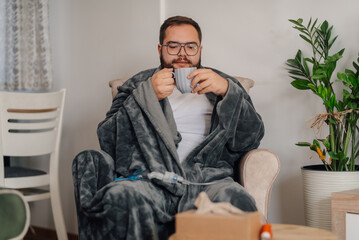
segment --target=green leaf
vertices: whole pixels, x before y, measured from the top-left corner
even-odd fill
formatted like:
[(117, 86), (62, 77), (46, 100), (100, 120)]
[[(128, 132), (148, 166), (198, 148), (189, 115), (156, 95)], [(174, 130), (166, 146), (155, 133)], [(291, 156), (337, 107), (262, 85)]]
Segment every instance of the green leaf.
[(347, 81), (347, 77), (346, 74), (342, 73), (339, 73), (338, 71), (337, 75), (338, 79), (339, 79), (346, 82)]
[(328, 24), (327, 20), (325, 20), (320, 27), (320, 28), (322, 32), (322, 33), (326, 33), (328, 28)]
[(350, 83), (351, 83), (355, 90), (358, 86), (358, 83), (357, 78), (353, 77), (355, 76), (350, 75), (349, 78)]
[(312, 19), (311, 17), (308, 23), (307, 27), (309, 30), (310, 25), (312, 21)]
[(309, 78), (310, 74), (310, 73), (307, 62), (308, 61), (306, 57), (304, 60), (303, 58), (303, 65), (305, 72), (306, 76), (308, 76)]
[(296, 26), (292, 28), (296, 29), (301, 32), (308, 36), (309, 36), (308, 30), (306, 28), (302, 27), (296, 27)]
[(336, 104), (336, 95), (335, 94), (331, 96), (333, 97), (330, 98), (330, 108), (333, 112), (334, 110), (334, 108)]
[(318, 19), (316, 19), (312, 26), (311, 30), (309, 31), (313, 32), (313, 30), (315, 27), (317, 23)]
[(288, 59), (286, 63), (287, 65), (293, 68), (297, 68), (298, 66), (297, 61), (293, 59)]
[(302, 34), (298, 35), (303, 39), (310, 44), (312, 44), (312, 41)]
[(311, 143), (307, 142), (299, 142), (295, 144), (295, 145), (299, 146), (303, 146), (307, 147), (311, 146)]
[(337, 154), (338, 159), (342, 161), (347, 159), (346, 158), (346, 157), (344, 153), (345, 152), (339, 151)]
[(356, 77), (356, 73), (349, 69), (345, 69), (345, 74), (354, 76), (355, 77)]
[(326, 96), (331, 96), (332, 95), (332, 91), (331, 88), (326, 88), (327, 92), (328, 95)]
[(332, 26), (328, 29), (326, 39), (326, 43), (328, 43), (328, 41), (331, 37), (333, 26)]
[(329, 152), (328, 153), (332, 159), (333, 160), (339, 160), (339, 158), (337, 154), (337, 153), (331, 151)]
[(312, 79), (318, 80), (320, 80), (327, 77), (323, 74), (319, 74), (321, 75), (314, 75), (313, 74)]
[(322, 92), (323, 96), (322, 98), (324, 99), (328, 99), (329, 95), (328, 93), (328, 89), (326, 88), (324, 88)]
[(333, 124), (336, 125), (338, 123), (336, 121), (331, 118), (328, 118), (328, 121)]
[(359, 66), (354, 62), (353, 61), (353, 65), (356, 70), (359, 71)]
[(306, 74), (301, 71), (295, 70), (288, 70), (288, 73), (299, 76), (303, 76), (306, 77)]
[(342, 57), (345, 50), (345, 48), (342, 49), (337, 53), (333, 56), (338, 56), (338, 60), (339, 59)]
[(318, 140), (314, 139), (313, 141), (313, 145), (319, 147), (320, 149), (320, 144)]
[(301, 50), (298, 50), (295, 57), (295, 60), (300, 63), (302, 58), (302, 54)]
[(345, 48), (342, 49), (338, 52), (332, 56), (328, 56), (328, 57), (325, 62), (329, 63), (330, 62), (335, 62), (339, 60), (341, 57), (342, 59), (343, 54), (345, 50)]
[(340, 111), (344, 111), (344, 103), (342, 101), (338, 101), (337, 106), (337, 110)]
[(288, 63), (295, 65), (297, 64), (297, 61), (294, 59), (288, 59), (287, 62)]
[(329, 63), (328, 69), (326, 74), (327, 78), (327, 80), (329, 83), (332, 75), (332, 74), (334, 71), (336, 67), (336, 64), (334, 63), (330, 64)]
[(317, 87), (313, 84), (308, 84), (308, 87), (314, 91), (316, 94), (318, 90)]
[(336, 40), (338, 36), (334, 37), (332, 41), (329, 43), (328, 50), (330, 49)]
[(309, 63), (314, 64), (314, 60), (309, 58), (304, 58), (303, 60), (307, 62), (311, 62)]
[(308, 86), (310, 83), (309, 81), (300, 79), (298, 79), (296, 80), (291, 82), (291, 85), (296, 88), (300, 90), (306, 90), (311, 88)]
[(328, 149), (330, 149), (330, 143), (328, 139), (326, 139), (322, 141), (323, 145)]
[(304, 26), (302, 25), (303, 19), (300, 18), (296, 20), (291, 19), (287, 20), (294, 24), (298, 26)]

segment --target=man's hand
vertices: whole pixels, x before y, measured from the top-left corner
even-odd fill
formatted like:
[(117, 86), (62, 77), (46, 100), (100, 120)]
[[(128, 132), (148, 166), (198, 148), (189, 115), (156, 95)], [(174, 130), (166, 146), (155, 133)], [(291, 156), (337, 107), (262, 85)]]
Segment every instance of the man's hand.
[(225, 79), (210, 69), (198, 69), (189, 74), (188, 78), (190, 79), (190, 78), (194, 77), (191, 84), (191, 88), (192, 88), (197, 84), (198, 84), (192, 91), (192, 93), (202, 94), (210, 92), (212, 92), (217, 95), (222, 95), (220, 96), (224, 97), (228, 90), (229, 85), (228, 80)]
[(172, 74), (173, 68), (165, 68), (155, 73), (151, 78), (151, 82), (155, 93), (159, 101), (169, 96), (172, 93), (175, 86), (175, 82)]

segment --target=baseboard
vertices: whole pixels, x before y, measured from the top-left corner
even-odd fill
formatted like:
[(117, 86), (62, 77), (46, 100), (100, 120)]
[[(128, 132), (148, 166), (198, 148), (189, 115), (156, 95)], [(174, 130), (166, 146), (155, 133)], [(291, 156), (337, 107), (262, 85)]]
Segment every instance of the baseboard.
[[(56, 233), (57, 232), (53, 229), (49, 229), (41, 227), (35, 226), (30, 226), (30, 227), (25, 237), (24, 236), (24, 240), (56, 240), (58, 239)], [(78, 240), (78, 236), (77, 234), (69, 233), (68, 234), (68, 240)]]

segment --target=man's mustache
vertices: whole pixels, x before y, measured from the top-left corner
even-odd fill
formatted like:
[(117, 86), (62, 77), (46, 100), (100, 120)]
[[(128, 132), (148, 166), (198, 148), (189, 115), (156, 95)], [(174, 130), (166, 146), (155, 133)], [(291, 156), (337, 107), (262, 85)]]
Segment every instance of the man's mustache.
[(175, 60), (171, 62), (174, 63), (181, 63), (186, 62), (187, 63), (191, 63), (191, 61), (190, 61), (186, 58), (181, 57)]

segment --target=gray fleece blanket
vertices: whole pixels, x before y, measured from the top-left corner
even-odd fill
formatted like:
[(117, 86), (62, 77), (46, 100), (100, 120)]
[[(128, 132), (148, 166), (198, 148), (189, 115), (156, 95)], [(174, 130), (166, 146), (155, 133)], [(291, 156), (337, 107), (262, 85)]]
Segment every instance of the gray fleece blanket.
[[(177, 130), (168, 98), (158, 101), (149, 79), (159, 68), (141, 72), (129, 79), (119, 90), (105, 119), (98, 126), (98, 134), (101, 151), (85, 151), (76, 156), (73, 163), (73, 173), (80, 239), (166, 239), (173, 231), (173, 220), (176, 213), (194, 208), (193, 204), (200, 191), (206, 191), (212, 201), (226, 201), (246, 211), (256, 211), (255, 202), (238, 183), (233, 181), (233, 168), (239, 158), (247, 152), (258, 147), (265, 130), (261, 118), (254, 108), (250, 98), (237, 80), (217, 70), (213, 70), (229, 81), (229, 90), (224, 98), (210, 93), (205, 95), (214, 105), (209, 135), (189, 155), (181, 164), (176, 149), (177, 145), (182, 139)], [(154, 180), (133, 181), (129, 180), (113, 181), (115, 177), (129, 177), (138, 169), (144, 169), (150, 172), (173, 172), (192, 182), (205, 183), (223, 179), (220, 183), (207, 186), (185, 185)]]

